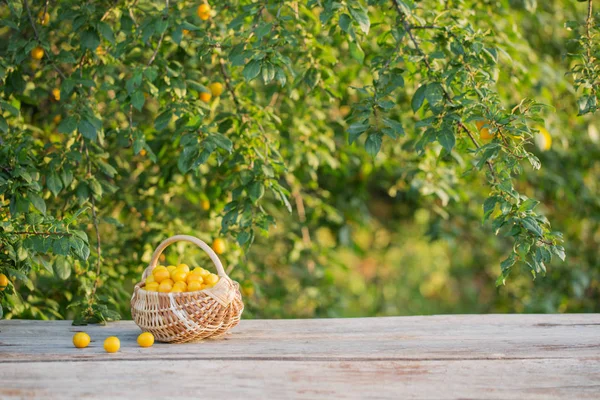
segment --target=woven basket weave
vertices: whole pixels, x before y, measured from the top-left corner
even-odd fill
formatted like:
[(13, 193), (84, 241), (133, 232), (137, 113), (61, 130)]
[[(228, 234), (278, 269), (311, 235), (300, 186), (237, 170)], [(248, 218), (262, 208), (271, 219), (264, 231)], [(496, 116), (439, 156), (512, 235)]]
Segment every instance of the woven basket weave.
[[(204, 242), (196, 237), (184, 235), (176, 235), (165, 240), (158, 246), (153, 254), (149, 265), (143, 273), (142, 281), (135, 286), (131, 302), (131, 311), (134, 321), (143, 331), (152, 333), (157, 341), (175, 343), (180, 343), (196, 341), (221, 335), (238, 324), (244, 307), (238, 283), (230, 279), (216, 253)], [(179, 241), (186, 241), (195, 244), (207, 253), (216, 267), (220, 279), (214, 287), (194, 292), (171, 293), (151, 292), (143, 290), (146, 277), (150, 275), (157, 264), (160, 256), (167, 246)]]

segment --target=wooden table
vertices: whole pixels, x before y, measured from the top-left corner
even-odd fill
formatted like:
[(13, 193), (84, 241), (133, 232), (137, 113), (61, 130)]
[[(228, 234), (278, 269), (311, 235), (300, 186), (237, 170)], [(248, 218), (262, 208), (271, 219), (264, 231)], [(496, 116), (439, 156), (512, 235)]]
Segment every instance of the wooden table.
[[(355, 398), (368, 399), (380, 398), (401, 399), (413, 398), (570, 399), (600, 399), (600, 314), (574, 315), (471, 315), (346, 319), (282, 320), (245, 320), (223, 339), (193, 344), (170, 345), (157, 343), (151, 348), (138, 348), (136, 338), (140, 331), (130, 320), (102, 326), (73, 327), (69, 321), (32, 321), (16, 320), (0, 321), (0, 399), (53, 398), (151, 399), (169, 397), (219, 399)], [(72, 333), (82, 329), (90, 334), (92, 341), (87, 349), (75, 349), (71, 343)], [(104, 352), (102, 344), (105, 337), (115, 335), (121, 339), (121, 350), (113, 355)]]

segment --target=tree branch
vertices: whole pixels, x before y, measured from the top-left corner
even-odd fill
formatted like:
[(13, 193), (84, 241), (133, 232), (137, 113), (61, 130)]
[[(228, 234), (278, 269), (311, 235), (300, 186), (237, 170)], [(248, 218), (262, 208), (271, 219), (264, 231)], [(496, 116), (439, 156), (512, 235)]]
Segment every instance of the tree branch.
[[(166, 33), (166, 28), (162, 33), (160, 37), (155, 50), (153, 54), (149, 60), (146, 66), (150, 66), (154, 61), (161, 46)], [(169, 4), (169, 0), (166, 0), (165, 3), (166, 5), (165, 10), (165, 14), (163, 17), (165, 20), (168, 15)]]
[(592, 43), (591, 30), (593, 22), (593, 18), (592, 5), (593, 0), (588, 0), (588, 9), (586, 21), (586, 35), (588, 42), (587, 50), (587, 54), (588, 62), (591, 62), (592, 56), (591, 51)]
[[(99, 284), (100, 278), (101, 254), (101, 240), (100, 235), (94, 195), (90, 193), (90, 201), (92, 205), (91, 209), (92, 211), (92, 220), (95, 232), (96, 238), (96, 250), (97, 254), (96, 267), (96, 277), (90, 297), (88, 301), (91, 308), (91, 303), (92, 303)], [(88, 176), (91, 176), (92, 170), (92, 165), (91, 160), (88, 149), (83, 138), (82, 139), (84, 146), (85, 153), (88, 163), (87, 168), (87, 172)]]
[(227, 72), (225, 65), (225, 62), (221, 57), (219, 61), (220, 66), (220, 70), (225, 82), (226, 88), (230, 93), (234, 102), (236, 109), (237, 113), (242, 116), (242, 120), (246, 121), (246, 115), (241, 109), (241, 105), (232, 85), (231, 84), (231, 80), (229, 75)]
[(19, 231), (14, 231), (12, 232), (4, 232), (7, 234), (29, 235), (40, 236), (52, 236), (50, 235), (59, 236), (73, 236), (69, 233), (63, 232), (51, 232), (47, 231), (41, 232)]
[[(37, 41), (40, 42), (39, 34), (34, 20), (31, 14), (30, 8), (28, 2), (28, 0), (24, 0), (24, 5), (26, 9), (28, 16), (28, 18), (34, 31), (35, 36)], [(67, 79), (65, 75), (58, 67), (54, 62), (51, 57), (48, 53), (48, 58), (53, 67), (57, 72), (63, 79)]]
[[(461, 129), (466, 132), (468, 136), (471, 140), (475, 146), (475, 147), (479, 149), (481, 147), (470, 130), (461, 122), (459, 122), (461, 121), (457, 122), (457, 126)], [(497, 178), (493, 167), (493, 163), (491, 161), (487, 160), (486, 159), (486, 163), (489, 169), (491, 174), (494, 181), (495, 182), (497, 182)]]
[(91, 207), (92, 212), (93, 222), (96, 238), (96, 250), (97, 254), (96, 271), (96, 277), (92, 291), (91, 298), (95, 296), (96, 291), (99, 284), (100, 278), (101, 254), (101, 241), (99, 231), (97, 215), (96, 210), (95, 200), (93, 194), (89, 197), (91, 198), (92, 208)]
[[(418, 42), (412, 32), (413, 27), (405, 20), (406, 15), (402, 11), (396, 0), (391, 0), (400, 16), (404, 27), (416, 49), (423, 57), (424, 62), (430, 74), (433, 74), (434, 72), (425, 54), (420, 47)], [(481, 147), (470, 130), (459, 120), (456, 125), (465, 132), (478, 150)], [(494, 169), (492, 161), (486, 159), (486, 163), (489, 169), (494, 182), (497, 182), (497, 178)], [(450, 95), (442, 85), (440, 85), (445, 98), (451, 103), (453, 102), (452, 98)]]

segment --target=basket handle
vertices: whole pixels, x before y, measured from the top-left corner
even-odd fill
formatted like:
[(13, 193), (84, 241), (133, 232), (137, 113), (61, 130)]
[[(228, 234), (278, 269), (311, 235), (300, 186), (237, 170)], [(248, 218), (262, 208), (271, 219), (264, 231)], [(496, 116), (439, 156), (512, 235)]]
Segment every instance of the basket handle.
[(153, 254), (149, 265), (144, 272), (143, 277), (144, 280), (157, 265), (159, 257), (168, 246), (179, 241), (184, 241), (192, 243), (196, 245), (206, 252), (214, 264), (220, 277), (227, 277), (227, 275), (220, 260), (217, 255), (208, 244), (196, 237), (187, 235), (176, 235), (166, 239), (158, 245)]

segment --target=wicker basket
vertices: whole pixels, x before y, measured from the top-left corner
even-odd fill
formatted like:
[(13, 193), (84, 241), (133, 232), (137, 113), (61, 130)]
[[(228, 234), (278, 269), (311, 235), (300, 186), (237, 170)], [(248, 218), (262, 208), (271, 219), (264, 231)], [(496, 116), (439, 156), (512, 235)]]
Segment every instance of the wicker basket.
[[(131, 313), (136, 324), (144, 331), (151, 332), (157, 341), (175, 343), (180, 343), (196, 341), (221, 335), (238, 324), (244, 307), (238, 283), (231, 280), (225, 271), (216, 253), (204, 242), (196, 237), (184, 235), (176, 235), (165, 240), (158, 246), (153, 254), (149, 265), (144, 272), (142, 281), (135, 286), (131, 302)], [(165, 248), (178, 241), (186, 241), (197, 245), (207, 253), (215, 265), (220, 279), (214, 287), (195, 292), (169, 293), (151, 292), (143, 290), (146, 277), (151, 274)]]

